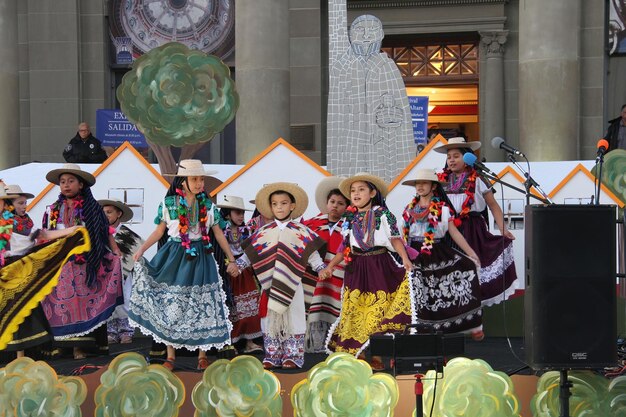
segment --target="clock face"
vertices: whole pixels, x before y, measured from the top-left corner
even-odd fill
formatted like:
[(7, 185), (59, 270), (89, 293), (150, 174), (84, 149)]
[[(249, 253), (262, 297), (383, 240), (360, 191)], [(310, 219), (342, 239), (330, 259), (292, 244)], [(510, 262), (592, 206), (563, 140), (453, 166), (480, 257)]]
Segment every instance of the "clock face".
[(110, 30), (112, 38), (127, 37), (131, 39), (133, 46), (133, 55), (136, 57), (156, 47), (172, 41), (176, 41), (184, 44), (190, 48), (200, 50), (206, 53), (215, 55), (223, 59), (229, 56), (234, 49), (234, 0), (111, 0), (110, 5)]

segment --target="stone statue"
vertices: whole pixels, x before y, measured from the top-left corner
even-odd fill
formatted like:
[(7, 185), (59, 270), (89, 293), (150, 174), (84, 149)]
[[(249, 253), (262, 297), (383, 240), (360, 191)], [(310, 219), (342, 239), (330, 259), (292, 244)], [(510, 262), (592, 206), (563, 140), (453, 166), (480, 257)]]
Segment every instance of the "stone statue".
[(368, 172), (384, 178), (389, 183), (410, 163), (415, 153), (410, 110), (404, 83), (395, 62), (379, 50), (384, 36), (381, 20), (371, 15), (361, 15), (352, 22), (348, 39), (346, 0), (329, 0), (329, 66), (330, 70), (327, 129), (327, 158), (328, 168), (334, 175), (347, 176), (362, 172)]

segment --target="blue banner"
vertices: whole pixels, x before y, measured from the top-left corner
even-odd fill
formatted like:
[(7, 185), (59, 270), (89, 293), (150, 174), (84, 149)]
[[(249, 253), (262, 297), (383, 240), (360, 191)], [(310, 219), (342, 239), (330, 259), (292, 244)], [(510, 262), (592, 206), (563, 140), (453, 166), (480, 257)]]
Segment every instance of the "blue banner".
[(413, 130), (415, 143), (425, 145), (428, 141), (428, 108), (429, 96), (410, 96), (408, 97), (411, 113)]
[(128, 120), (121, 110), (115, 109), (98, 109), (96, 112), (96, 137), (101, 141), (103, 146), (111, 146), (116, 147), (127, 141), (136, 148), (147, 148), (148, 146), (145, 137), (136, 127), (133, 123)]

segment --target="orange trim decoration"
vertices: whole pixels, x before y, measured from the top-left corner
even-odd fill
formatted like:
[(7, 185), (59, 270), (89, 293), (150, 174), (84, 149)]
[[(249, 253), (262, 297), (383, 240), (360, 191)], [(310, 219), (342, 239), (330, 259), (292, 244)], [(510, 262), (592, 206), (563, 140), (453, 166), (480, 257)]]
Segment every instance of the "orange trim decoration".
[[(95, 178), (105, 169), (125, 150), (131, 151), (138, 160), (168, 189), (170, 185), (160, 174), (157, 170), (153, 168), (139, 152), (127, 141), (126, 141), (116, 149), (92, 174)], [(27, 212), (38, 203), (51, 189), (55, 187), (55, 184), (50, 183), (27, 205)]]
[(429, 142), (426, 146), (400, 174), (393, 180), (389, 186), (388, 190), (389, 192), (394, 189), (417, 164), (423, 159), (425, 155), (429, 153), (434, 147), (447, 144), (448, 142), (441, 134), (437, 134), (434, 139)]
[(280, 145), (287, 147), (290, 151), (294, 153), (303, 160), (310, 164), (314, 168), (326, 176), (331, 176), (332, 174), (320, 166), (282, 138), (279, 138), (263, 151), (256, 156), (244, 166), (210, 193), (210, 196), (213, 197), (233, 182), (254, 165)]
[[(579, 172), (583, 173), (593, 182), (595, 181), (596, 177), (587, 169), (583, 165), (579, 163), (548, 195), (551, 199)], [(603, 184), (601, 184), (601, 190), (609, 196), (620, 208), (624, 208), (624, 203)]]

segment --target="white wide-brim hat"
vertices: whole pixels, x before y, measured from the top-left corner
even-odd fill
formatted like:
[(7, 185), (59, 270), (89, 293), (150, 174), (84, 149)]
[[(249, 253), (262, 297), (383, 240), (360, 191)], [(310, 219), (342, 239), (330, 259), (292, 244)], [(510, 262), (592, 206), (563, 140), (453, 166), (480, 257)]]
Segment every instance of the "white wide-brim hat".
[(330, 176), (325, 178), (320, 181), (316, 188), (315, 194), (315, 198), (316, 204), (320, 212), (326, 214), (327, 210), (328, 194), (333, 190), (339, 190), (339, 186), (341, 182), (346, 178), (344, 177), (334, 176)]
[(263, 217), (270, 219), (274, 217), (269, 199), (271, 194), (275, 192), (282, 191), (289, 193), (295, 198), (295, 207), (290, 216), (294, 219), (298, 218), (304, 214), (308, 206), (308, 195), (304, 190), (295, 183), (281, 182), (277, 182), (266, 185), (259, 190), (255, 198), (256, 207)]
[(359, 181), (368, 182), (374, 185), (383, 198), (387, 196), (388, 192), (388, 187), (385, 181), (381, 178), (377, 176), (367, 173), (359, 173), (355, 175), (345, 179), (340, 183), (339, 188), (342, 193), (346, 198), (350, 199), (350, 191), (351, 185), (355, 182)]
[(436, 173), (436, 170), (432, 169), (418, 169), (413, 178), (413, 179), (402, 182), (402, 185), (412, 186), (416, 186), (417, 181), (430, 181), (439, 183), (444, 185), (444, 182), (440, 181)]
[(102, 207), (107, 206), (114, 206), (122, 212), (122, 216), (120, 218), (120, 222), (126, 222), (132, 219), (134, 214), (131, 208), (120, 200), (113, 199), (101, 199), (97, 201)]
[(13, 195), (17, 197), (20, 196), (26, 197), (28, 199), (34, 198), (34, 194), (28, 193), (23, 192), (20, 186), (16, 184), (11, 184), (13, 185), (6, 185), (5, 188), (6, 194)]
[(63, 174), (68, 173), (73, 175), (81, 179), (89, 187), (95, 184), (96, 181), (93, 175), (85, 171), (81, 170), (80, 166), (76, 164), (70, 163), (65, 163), (61, 168), (50, 170), (46, 175), (46, 179), (50, 182), (54, 184), (59, 185), (60, 176)]
[(223, 198), (223, 202), (216, 205), (218, 208), (233, 209), (245, 211), (254, 211), (251, 209), (246, 208), (244, 202), (243, 198), (236, 196), (229, 196), (225, 195)]
[(454, 137), (449, 139), (445, 145), (441, 145), (433, 149), (435, 152), (442, 153), (447, 153), (448, 149), (452, 149), (467, 148), (473, 151), (478, 149), (481, 147), (481, 143), (477, 141), (466, 142), (465, 138), (461, 137)]
[(213, 175), (217, 173), (217, 171), (209, 171), (205, 170), (203, 165), (200, 160), (192, 159), (187, 159), (185, 160), (181, 160), (178, 164), (178, 169), (176, 174), (162, 174), (162, 176), (173, 177), (181, 177), (204, 176), (209, 176)]

